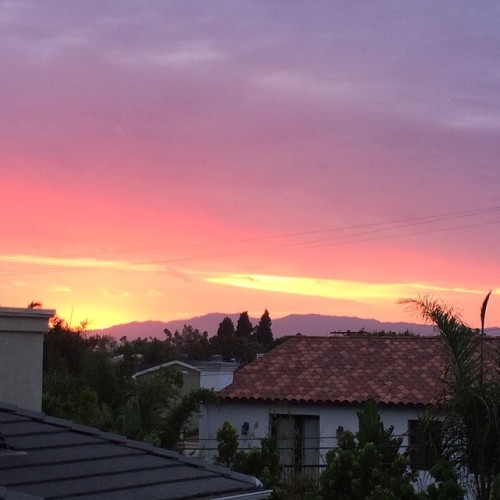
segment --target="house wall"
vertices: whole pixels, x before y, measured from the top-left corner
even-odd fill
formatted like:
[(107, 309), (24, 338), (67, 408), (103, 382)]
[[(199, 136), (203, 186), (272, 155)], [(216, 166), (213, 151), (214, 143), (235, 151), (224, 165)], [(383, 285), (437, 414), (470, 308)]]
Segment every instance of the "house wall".
[[(185, 396), (195, 390), (199, 389), (200, 387), (201, 374), (197, 369), (191, 368), (178, 364), (174, 364), (171, 368), (178, 370), (182, 376), (182, 381), (181, 396)], [(197, 432), (199, 425), (199, 418), (197, 413), (191, 415), (186, 424), (187, 437)]]
[(236, 368), (212, 367), (214, 368), (209, 367), (205, 368), (202, 368), (201, 373), (200, 382), (200, 386), (205, 388), (212, 389), (219, 391), (231, 384), (233, 380), (233, 374)]
[[(200, 372), (197, 368), (182, 362), (173, 361), (144, 370), (133, 375), (133, 378), (137, 380), (144, 378), (157, 376), (163, 370), (171, 370), (180, 373), (182, 380), (182, 385), (180, 389), (180, 397), (183, 397), (200, 388), (200, 382), (201, 376)], [(186, 431), (188, 436), (197, 431), (199, 426), (198, 418), (198, 414), (195, 413), (190, 417), (186, 423)]]
[(181, 373), (182, 377), (182, 386), (181, 393), (183, 396), (188, 394), (193, 391), (199, 389), (201, 385), (200, 386), (201, 375), (199, 371), (195, 369), (185, 367), (181, 365), (172, 365), (172, 368), (177, 370)]
[(174, 360), (136, 373), (132, 376), (135, 378), (152, 375), (159, 369), (166, 368), (172, 368), (178, 370), (183, 376), (183, 394), (186, 394), (193, 390), (200, 388), (205, 388), (219, 391), (232, 383), (235, 370), (239, 367), (239, 363), (225, 362), (216, 362), (212, 361), (202, 362), (198, 361), (186, 362), (178, 360)]
[[(269, 436), (270, 430), (270, 422), (273, 415), (279, 414), (319, 416), (319, 465), (324, 464), (326, 452), (336, 445), (336, 435), (338, 426), (342, 426), (344, 430), (358, 431), (358, 420), (356, 412), (360, 410), (360, 406), (350, 405), (319, 405), (291, 404), (281, 405), (259, 402), (242, 402), (224, 401), (216, 405), (208, 405), (204, 407), (200, 416), (200, 444), (205, 450), (205, 454), (212, 457), (216, 454), (217, 448), (216, 433), (226, 419), (237, 429), (239, 436), (239, 448), (245, 450), (259, 445), (261, 439)], [(408, 421), (418, 418), (419, 410), (411, 407), (381, 406), (379, 412), (385, 427), (394, 426), (394, 434), (403, 436), (403, 447), (408, 445), (408, 438), (405, 434), (408, 430)], [(249, 429), (247, 437), (242, 434), (242, 427), (245, 422), (249, 422)]]
[(42, 400), (43, 357), (43, 341), (44, 333), (48, 331), (48, 321), (56, 312), (52, 310), (9, 308), (0, 308), (0, 400), (5, 402), (12, 403), (24, 408), (40, 411)]

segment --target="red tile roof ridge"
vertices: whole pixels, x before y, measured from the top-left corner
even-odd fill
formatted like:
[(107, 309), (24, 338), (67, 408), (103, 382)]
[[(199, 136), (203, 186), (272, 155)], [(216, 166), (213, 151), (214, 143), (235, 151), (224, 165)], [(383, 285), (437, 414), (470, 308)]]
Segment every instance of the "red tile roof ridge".
[(223, 400), (290, 402), (357, 404), (372, 398), (382, 404), (403, 405), (431, 405), (442, 388), (439, 379), (444, 375), (445, 364), (441, 340), (438, 336), (417, 336), (395, 335), (385, 336), (335, 335), (330, 337), (314, 336), (301, 336), (291, 337), (264, 355), (235, 373), (233, 383), (218, 393)]

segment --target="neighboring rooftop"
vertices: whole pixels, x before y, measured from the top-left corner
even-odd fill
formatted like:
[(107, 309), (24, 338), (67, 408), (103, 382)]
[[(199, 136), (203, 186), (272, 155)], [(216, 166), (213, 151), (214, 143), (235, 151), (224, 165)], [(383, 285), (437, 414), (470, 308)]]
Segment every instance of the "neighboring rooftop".
[(439, 389), (438, 381), (444, 372), (445, 363), (440, 339), (436, 337), (392, 336), (385, 337), (367, 336), (349, 336), (315, 337), (297, 336), (286, 341), (235, 373), (233, 383), (219, 393), (220, 397), (227, 400), (241, 400), (313, 403), (344, 403), (359, 404), (371, 398), (382, 404), (405, 405), (428, 405), (434, 401)]
[(173, 360), (160, 364), (144, 367), (134, 373), (133, 378), (139, 377), (159, 370), (165, 368), (179, 366), (189, 368), (201, 372), (227, 372), (232, 373), (240, 367), (239, 363), (235, 361), (223, 361), (222, 356), (214, 355), (209, 360), (198, 360), (186, 358)]
[(12, 404), (0, 403), (0, 445), (0, 498), (23, 500), (46, 498), (57, 499), (69, 498), (113, 500), (158, 499), (196, 499), (253, 498), (268, 498), (270, 492), (262, 489), (260, 484), (255, 478), (184, 456), (172, 451), (155, 447), (147, 443), (129, 440), (122, 436), (108, 433), (29, 410), (23, 410)]

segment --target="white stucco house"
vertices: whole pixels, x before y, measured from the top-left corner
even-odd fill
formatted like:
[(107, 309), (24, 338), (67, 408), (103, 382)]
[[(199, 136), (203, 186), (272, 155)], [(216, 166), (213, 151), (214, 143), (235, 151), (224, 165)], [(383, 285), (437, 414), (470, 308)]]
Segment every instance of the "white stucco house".
[(232, 383), (234, 372), (239, 368), (240, 364), (234, 361), (227, 362), (223, 360), (221, 355), (214, 355), (208, 360), (174, 360), (142, 370), (135, 373), (132, 378), (136, 379), (146, 375), (155, 373), (159, 370), (167, 368), (171, 368), (179, 370), (183, 377), (183, 386), (191, 390), (198, 388), (205, 388), (219, 391)]
[[(440, 340), (435, 337), (385, 336), (385, 337), (336, 335), (329, 337), (297, 336), (286, 341), (263, 356), (236, 372), (233, 383), (220, 392), (220, 404), (205, 407), (200, 419), (200, 440), (205, 446), (207, 454), (216, 454), (216, 433), (226, 419), (238, 430), (240, 449), (258, 446), (262, 438), (273, 436), (280, 451), (282, 465), (291, 472), (298, 469), (317, 473), (325, 462), (325, 455), (336, 443), (337, 434), (342, 430), (358, 430), (357, 412), (365, 401), (372, 398), (376, 401), (385, 427), (394, 426), (394, 434), (403, 436), (403, 446), (415, 445), (419, 437), (416, 428), (419, 416), (434, 400), (441, 388), (438, 381), (444, 372), (445, 367)], [(411, 457), (415, 468), (423, 468), (422, 457), (415, 453)]]

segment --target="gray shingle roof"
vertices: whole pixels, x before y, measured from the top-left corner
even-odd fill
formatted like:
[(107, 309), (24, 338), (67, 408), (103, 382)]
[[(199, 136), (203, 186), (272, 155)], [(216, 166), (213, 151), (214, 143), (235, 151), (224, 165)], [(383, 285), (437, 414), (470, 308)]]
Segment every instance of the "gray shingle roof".
[(253, 498), (263, 498), (267, 496), (256, 479), (227, 469), (184, 456), (172, 451), (155, 447), (147, 443), (129, 440), (123, 436), (102, 432), (98, 430), (0, 402), (0, 431), (9, 449), (0, 450), (0, 498), (22, 500), (46, 498), (57, 499), (67, 498), (112, 500), (153, 499), (212, 499), (248, 494)]

